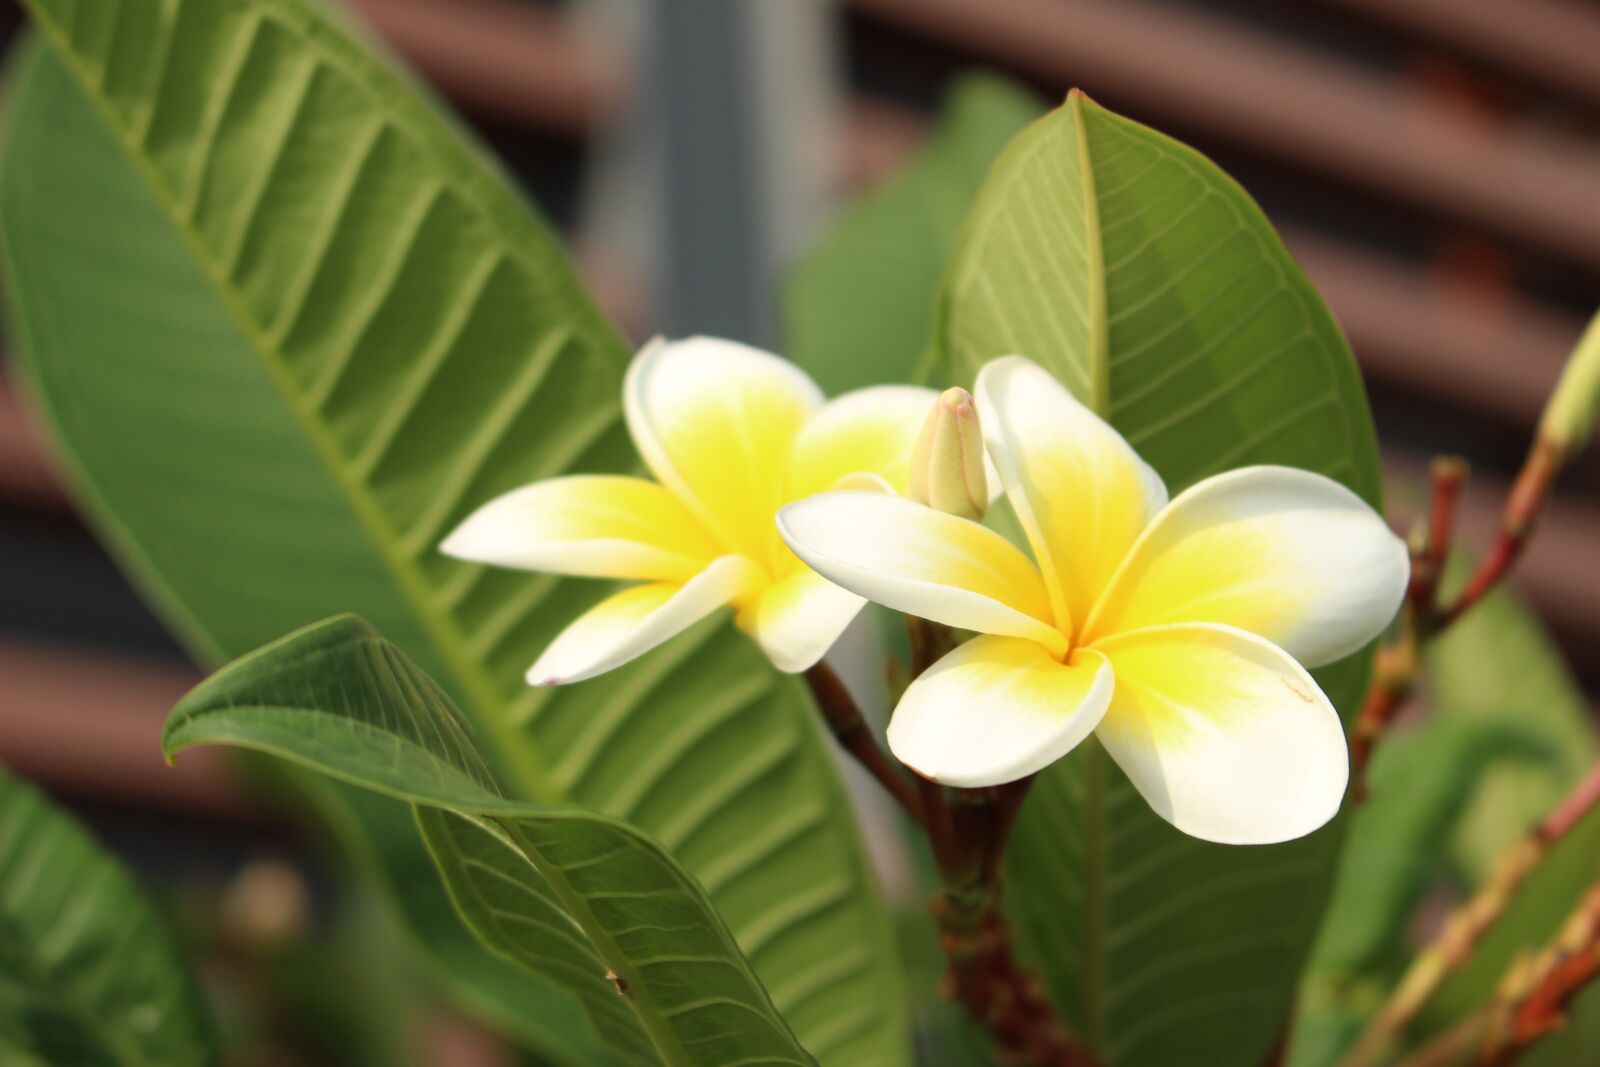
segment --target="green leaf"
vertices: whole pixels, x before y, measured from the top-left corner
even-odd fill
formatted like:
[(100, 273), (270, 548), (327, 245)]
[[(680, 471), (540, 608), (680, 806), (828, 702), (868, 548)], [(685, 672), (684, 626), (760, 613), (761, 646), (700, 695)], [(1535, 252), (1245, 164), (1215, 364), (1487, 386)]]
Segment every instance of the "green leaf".
[(953, 250), (969, 207), (993, 161), (1008, 141), (1045, 109), (1041, 100), (1013, 83), (990, 75), (968, 75), (956, 82), (936, 127), (920, 150), (893, 178), (849, 208), (791, 270), (784, 290), (785, 350), (831, 393), (894, 381), (925, 381), (940, 372), (929, 357), (931, 311), (944, 265)]
[(23, 783), (0, 770), (0, 1048), (7, 1063), (33, 1061), (67, 1067), (197, 1067), (215, 1062), (214, 1037), (194, 979), (171, 935), (127, 872), (75, 821)]
[(377, 903), (386, 903), (401, 920), (405, 933), (422, 947), (438, 972), (434, 977), (450, 997), (504, 1033), (538, 1049), (542, 1057), (561, 1064), (602, 1067), (617, 1061), (594, 1035), (585, 1017), (562, 987), (485, 950), (465, 928), (443, 884), (408, 806), (367, 790), (316, 775), (295, 774), (292, 787), (311, 798), (318, 812), (333, 826), (347, 858), (368, 875), (379, 893)]
[(776, 1010), (722, 920), (694, 879), (652, 840), (620, 820), (580, 809), (542, 807), (507, 798), (466, 722), (438, 685), (362, 620), (347, 615), (305, 628), (237, 661), (202, 683), (172, 711), (162, 741), (170, 758), (191, 744), (220, 743), (264, 751), (418, 806), (418, 818), (456, 904), (476, 933), (493, 949), (577, 992), (598, 1029), (631, 1062), (691, 1065), (814, 1064)]
[[(496, 493), (562, 472), (630, 470), (638, 463), (620, 420), (620, 385), (629, 350), (592, 307), (551, 236), (455, 127), (305, 0), (33, 2), (29, 4), (56, 55), (31, 57), (17, 72), (0, 183), (0, 215), (19, 350), (80, 498), (128, 568), (204, 661), (217, 662), (322, 616), (353, 609), (368, 617), (444, 686), (475, 723), (516, 795), (548, 803), (576, 802), (635, 821), (704, 881), (748, 953), (804, 1041), (832, 1064), (904, 1062), (908, 1055), (899, 967), (825, 738), (818, 734), (807, 697), (719, 618), (629, 668), (574, 688), (530, 690), (521, 673), (556, 631), (606, 591), (601, 584), (487, 569), (442, 557), (433, 546), (461, 516)], [(837, 981), (819, 990), (796, 982), (813, 968), (839, 962)], [(876, 1009), (847, 1034), (831, 1029), (841, 1010)]]
[[(989, 359), (1018, 352), (1039, 361), (1120, 429), (1176, 492), (1202, 477), (1248, 463), (1279, 463), (1327, 473), (1375, 504), (1380, 497), (1376, 445), (1362, 387), (1346, 344), (1324, 306), (1260, 211), (1241, 189), (1201, 155), (1157, 133), (1102, 109), (1077, 93), (1011, 143), (983, 188), (946, 275), (936, 311), (935, 341), (952, 374), (965, 383)], [(1092, 740), (1042, 776), (1023, 812), (1007, 872), (1015, 917), (1066, 1017), (1114, 1067), (1184, 1062), (1255, 1067), (1280, 1031), (1326, 895), (1340, 838), (1338, 825), (1284, 846), (1233, 848), (1189, 839), (1156, 817)], [(1317, 674), (1328, 695), (1348, 713), (1364, 688), (1370, 657), (1362, 654)]]

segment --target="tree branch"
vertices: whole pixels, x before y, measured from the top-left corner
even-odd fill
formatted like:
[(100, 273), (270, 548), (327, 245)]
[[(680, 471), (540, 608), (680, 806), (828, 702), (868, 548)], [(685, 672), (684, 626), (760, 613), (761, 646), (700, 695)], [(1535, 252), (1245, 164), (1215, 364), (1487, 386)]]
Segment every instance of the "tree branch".
[(1600, 885), (1593, 886), (1564, 924), (1554, 943), (1541, 954), (1529, 970), (1536, 978), (1525, 993), (1505, 998), (1505, 1009), (1498, 1014), (1477, 1062), (1479, 1067), (1508, 1067), (1547, 1035), (1567, 1025), (1566, 1009), (1579, 992), (1600, 976)]
[(1600, 976), (1600, 883), (1585, 894), (1550, 944), (1537, 954), (1518, 957), (1506, 972), (1492, 1002), (1403, 1058), (1395, 1067), (1461, 1067), (1477, 1049), (1474, 1067), (1509, 1067), (1544, 1037), (1567, 1024), (1566, 1009), (1577, 994)]
[(1553, 438), (1538, 435), (1504, 504), (1500, 534), (1492, 548), (1454, 601), (1445, 606), (1438, 602), (1439, 586), (1453, 538), (1455, 512), (1468, 469), (1463, 461), (1448, 456), (1435, 459), (1430, 469), (1432, 501), (1428, 523), (1413, 542), (1411, 579), (1401, 613), (1399, 637), (1380, 649), (1376, 676), (1351, 734), (1352, 790), (1358, 802), (1364, 795), (1364, 775), (1374, 748), (1416, 688), (1422, 649), (1456, 622), (1500, 583), (1523, 553), (1533, 533), (1540, 510), (1568, 454)]
[(1390, 1057), (1410, 1027), (1450, 975), (1464, 966), (1485, 934), (1505, 914), (1530, 874), (1583, 817), (1600, 805), (1600, 761), (1596, 762), (1581, 781), (1526, 835), (1502, 854), (1489, 878), (1473, 897), (1447, 919), (1436, 938), (1416, 957), (1399, 983), (1340, 1063), (1340, 1067), (1373, 1067)]
[(1539, 437), (1535, 442), (1507, 498), (1500, 531), (1494, 546), (1453, 603), (1437, 609), (1433, 622), (1434, 628), (1441, 630), (1449, 626), (1493, 589), (1520, 557), (1534, 531), (1542, 505), (1565, 459), (1562, 449), (1551, 438)]
[(829, 728), (838, 742), (900, 805), (914, 821), (923, 821), (923, 808), (916, 789), (909, 778), (878, 744), (876, 738), (864, 719), (855, 701), (835, 672), (822, 660), (805, 672), (804, 677)]

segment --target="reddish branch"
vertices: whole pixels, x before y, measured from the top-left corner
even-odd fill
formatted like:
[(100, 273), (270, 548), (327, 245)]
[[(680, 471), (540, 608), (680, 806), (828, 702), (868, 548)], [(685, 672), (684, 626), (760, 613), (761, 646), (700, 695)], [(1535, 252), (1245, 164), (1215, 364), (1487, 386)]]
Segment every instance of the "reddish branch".
[(1555, 442), (1546, 437), (1536, 441), (1508, 497), (1499, 534), (1493, 547), (1453, 604), (1439, 610), (1436, 625), (1440, 630), (1452, 623), (1475, 604), (1500, 581), (1520, 556), (1532, 534), (1543, 502), (1565, 458), (1563, 451)]
[(1470, 1059), (1478, 1067), (1510, 1067), (1547, 1035), (1566, 1025), (1568, 1008), (1577, 995), (1600, 976), (1600, 883), (1591, 888), (1567, 919), (1554, 940), (1538, 954), (1520, 957), (1506, 972), (1492, 1002), (1401, 1060), (1397, 1067), (1456, 1067)]
[(1455, 458), (1438, 458), (1431, 467), (1432, 501), (1428, 523), (1413, 546), (1411, 578), (1402, 610), (1398, 638), (1380, 650), (1375, 677), (1351, 735), (1352, 788), (1358, 801), (1364, 793), (1364, 775), (1373, 749), (1415, 689), (1421, 648), (1460, 619), (1504, 578), (1521, 555), (1533, 533), (1541, 507), (1565, 459), (1565, 450), (1548, 437), (1538, 436), (1507, 498), (1497, 541), (1453, 602), (1439, 603), (1439, 587), (1453, 539), (1455, 514), (1466, 472), (1465, 463)]
[(1095, 1057), (1072, 1038), (1032, 972), (1019, 966), (1012, 953), (1010, 928), (1000, 911), (1000, 869), (1004, 848), (1032, 779), (1026, 779), (995, 788), (947, 790), (929, 781), (924, 789), (930, 839), (944, 886), (930, 906), (949, 965), (943, 990), (991, 1033), (1003, 1063), (1029, 1067), (1096, 1067)]
[[(1542, 505), (1567, 454), (1564, 448), (1541, 430), (1507, 498), (1497, 541), (1452, 603), (1441, 603), (1440, 586), (1453, 540), (1457, 506), (1467, 470), (1462, 460), (1438, 458), (1431, 467), (1432, 498), (1427, 523), (1412, 543), (1411, 574), (1395, 638), (1379, 651), (1373, 683), (1356, 718), (1350, 741), (1352, 796), (1357, 803), (1365, 797), (1365, 776), (1374, 749), (1417, 687), (1422, 649), (1477, 604), (1504, 578), (1528, 544)], [(1388, 1003), (1374, 1017), (1341, 1063), (1341, 1067), (1367, 1067), (1388, 1060), (1406, 1029), (1449, 974), (1463, 962), (1535, 866), (1577, 819), (1600, 800), (1599, 766), (1567, 801), (1505, 858), (1479, 894), (1445, 926), (1437, 942), (1418, 956)], [(1416, 1054), (1414, 1067), (1453, 1062), (1479, 1038), (1478, 1020), (1468, 1020)]]
[(905, 774), (881, 748), (853, 698), (837, 675), (825, 662), (820, 661), (805, 673), (805, 678), (829, 728), (838, 742), (901, 806), (914, 821), (922, 822), (923, 817), (922, 805), (916, 788)]
[[(879, 745), (841, 679), (820, 661), (804, 675), (828, 726), (840, 744), (926, 829), (945, 887), (931, 906), (949, 964), (945, 991), (993, 1036), (1005, 1063), (1029, 1067), (1094, 1067), (1094, 1057), (1072, 1040), (1035, 976), (1018, 965), (1011, 952), (1009, 928), (999, 910), (1002, 855), (1032, 779), (990, 789), (950, 790), (916, 775), (915, 784)], [(923, 670), (949, 641), (948, 632), (913, 626), (917, 666)]]
[(1096, 1059), (1070, 1037), (1033, 973), (1020, 967), (1012, 955), (1010, 931), (995, 902), (976, 898), (963, 899), (948, 890), (936, 897), (931, 909), (940, 932), (940, 942), (950, 964), (945, 991), (990, 1032), (997, 1042), (1001, 1062), (1032, 1067), (1093, 1067)]
[(1590, 889), (1563, 926), (1555, 941), (1527, 969), (1519, 985), (1525, 985), (1524, 989), (1509, 988), (1477, 1061), (1479, 1067), (1508, 1067), (1546, 1035), (1563, 1027), (1567, 1023), (1566, 1009), (1580, 991), (1600, 976), (1600, 884)]
[(1402, 621), (1400, 637), (1394, 642), (1379, 649), (1374, 670), (1374, 678), (1357, 716), (1350, 739), (1350, 751), (1352, 794), (1357, 802), (1365, 799), (1365, 773), (1375, 746), (1409, 698), (1416, 683), (1418, 649), (1415, 627), (1406, 608), (1407, 618)]
[[(1504, 915), (1529, 876), (1560, 841), (1600, 803), (1600, 760), (1584, 777), (1527, 835), (1502, 854), (1484, 885), (1443, 924), (1437, 937), (1417, 956), (1394, 991), (1341, 1063), (1341, 1067), (1363, 1067), (1385, 1060), (1451, 973), (1463, 967), (1488, 930)], [(1469, 1030), (1457, 1036), (1467, 1041)]]

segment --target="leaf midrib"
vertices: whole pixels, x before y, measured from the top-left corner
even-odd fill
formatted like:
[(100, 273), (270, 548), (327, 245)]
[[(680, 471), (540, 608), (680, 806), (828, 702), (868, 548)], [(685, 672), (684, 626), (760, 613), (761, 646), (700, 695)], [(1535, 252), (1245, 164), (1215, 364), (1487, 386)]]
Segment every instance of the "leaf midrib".
[(633, 992), (644, 989), (641, 976), (603, 928), (585, 899), (573, 888), (564, 875), (547, 862), (511, 817), (496, 817), (491, 820), (506, 834), (516, 849), (552, 890), (569, 913), (573, 915), (601, 958), (623, 984), (619, 989), (630, 990), (624, 995), (638, 1020), (668, 1067), (695, 1067), (692, 1061), (653, 997), (641, 998)]
[[(551, 783), (547, 768), (496, 709), (503, 705), (485, 669), (471, 657), (452, 622), (433, 609), (431, 589), (417, 567), (406, 557), (396, 532), (297, 388), (268, 332), (241, 300), (210, 253), (205, 241), (181, 211), (176, 198), (89, 75), (57, 25), (34, 0), (23, 0), (60, 60), (69, 69), (193, 255), (233, 319), (249, 341), (358, 520), (384, 565), (389, 569), (418, 620), (477, 712), (473, 720), (494, 738), (494, 750), (526, 795), (544, 804), (563, 800)], [(411, 136), (396, 116), (390, 115), (396, 131)], [(516, 255), (515, 247), (508, 247), (507, 254)], [(324, 51), (322, 61), (332, 61)]]
[[(1086, 1040), (1095, 1048), (1104, 1048), (1109, 1030), (1106, 1015), (1107, 954), (1105, 945), (1107, 865), (1106, 800), (1108, 756), (1099, 744), (1091, 741), (1085, 769), (1084, 840), (1084, 969), (1082, 1017)], [(1086, 374), (1091, 389), (1088, 404), (1101, 418), (1110, 421), (1109, 322), (1105, 260), (1101, 238), (1101, 220), (1086, 122), (1085, 96), (1075, 89), (1069, 96), (1083, 194), (1085, 257), (1088, 268), (1089, 353)]]

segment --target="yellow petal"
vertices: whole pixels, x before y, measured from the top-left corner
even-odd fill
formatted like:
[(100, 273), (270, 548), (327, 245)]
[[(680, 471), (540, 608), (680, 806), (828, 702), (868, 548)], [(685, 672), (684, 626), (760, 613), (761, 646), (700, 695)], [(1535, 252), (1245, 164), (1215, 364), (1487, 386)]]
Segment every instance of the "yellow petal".
[(979, 374), (975, 390), (983, 429), (992, 459), (1049, 584), (1058, 624), (1081, 623), (1145, 525), (1167, 501), (1162, 481), (1115, 430), (1077, 400), (1046, 371), (1024, 358), (1013, 356), (990, 362)]
[(459, 558), (507, 567), (593, 577), (684, 581), (700, 571), (719, 551), (706, 530), (667, 489), (642, 479), (617, 476), (570, 476), (534, 483), (491, 500), (466, 518), (439, 547), (443, 553)]
[(813, 496), (783, 508), (777, 520), (785, 542), (810, 567), (845, 589), (897, 610), (960, 628), (1024, 638), (1044, 645), (1058, 655), (1066, 651), (1066, 640), (1050, 623), (1050, 606), (1039, 572), (1021, 551), (997, 533), (973, 522), (888, 494), (842, 490)]
[(590, 678), (619, 666), (647, 652), (696, 623), (718, 609), (758, 588), (765, 576), (749, 561), (741, 557), (723, 556), (685, 583), (655, 583), (628, 588), (601, 601), (563, 630), (527, 672), (528, 684), (539, 686), (561, 685)]
[(1239, 627), (1271, 640), (1309, 667), (1343, 658), (1377, 636), (1392, 619), (1403, 596), (1410, 571), (1406, 548), (1375, 511), (1351, 491), (1324, 476), (1285, 467), (1253, 467), (1234, 471), (1200, 482), (1174, 499), (1145, 532), (1095, 611), (1082, 640), (1093, 641), (1095, 636), (1168, 623), (1211, 622)]
[(910, 457), (918, 435), (937, 396), (932, 390), (913, 386), (885, 385), (848, 392), (827, 403), (810, 418), (795, 440), (790, 462), (786, 499), (793, 500), (831, 489), (848, 476), (867, 474), (881, 478), (897, 493), (904, 493), (909, 477)]
[(708, 338), (693, 338), (677, 342), (652, 341), (635, 357), (624, 383), (624, 404), (629, 430), (642, 457), (660, 482), (675, 492), (721, 540), (726, 549), (769, 564), (779, 546), (771, 518), (781, 502), (791, 449), (802, 426), (823, 401), (820, 391), (802, 371), (779, 357), (734, 342)]
[(1348, 762), (1344, 733), (1335, 710), (1310, 675), (1281, 648), (1255, 635), (1226, 626), (1192, 624), (1168, 626), (1114, 635), (1095, 644), (1108, 659), (1116, 676), (1114, 696), (1096, 735), (1154, 810), (1182, 831), (1206, 840), (1234, 844), (1272, 843), (1303, 836), (1323, 825), (1337, 812), (1347, 784)]
[(769, 586), (740, 611), (736, 621), (740, 628), (752, 636), (779, 670), (788, 673), (805, 671), (819, 661), (866, 603), (864, 599), (837, 586), (803, 566), (797, 566), (788, 577)]
[(942, 658), (908, 687), (893, 715), (886, 735), (890, 748), (901, 761), (928, 778), (964, 788), (1003, 784), (1035, 773), (1066, 754), (1096, 728), (1112, 696), (1113, 676), (1103, 656), (1093, 649), (1077, 649), (1067, 665), (1033, 642), (1009, 637), (977, 636)]

